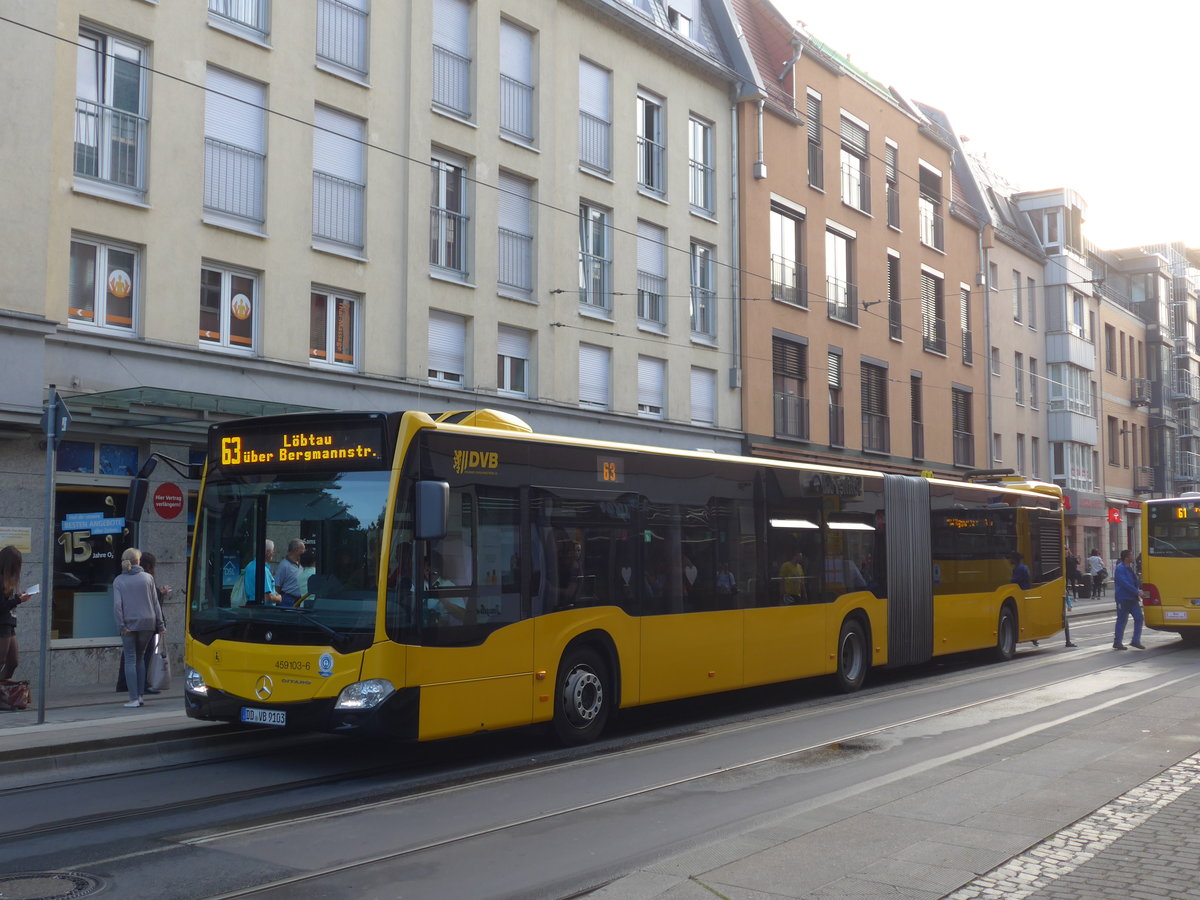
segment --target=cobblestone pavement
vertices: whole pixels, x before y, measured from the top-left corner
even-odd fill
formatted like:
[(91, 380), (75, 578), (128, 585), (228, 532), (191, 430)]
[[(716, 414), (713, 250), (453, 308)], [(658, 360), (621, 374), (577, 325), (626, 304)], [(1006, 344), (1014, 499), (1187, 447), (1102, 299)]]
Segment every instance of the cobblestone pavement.
[(1200, 898), (1200, 790), (1193, 790), (1200, 782), (1200, 755), (1196, 753), (1014, 859), (948, 895), (947, 900), (1025, 900), (1078, 900), (1082, 898)]

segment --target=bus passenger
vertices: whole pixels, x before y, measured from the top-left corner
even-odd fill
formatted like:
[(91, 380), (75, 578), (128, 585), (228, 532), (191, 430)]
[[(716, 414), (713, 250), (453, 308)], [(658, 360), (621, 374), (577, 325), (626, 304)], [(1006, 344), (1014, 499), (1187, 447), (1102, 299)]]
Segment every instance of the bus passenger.
[(737, 593), (737, 584), (736, 579), (727, 561), (724, 561), (719, 564), (715, 585), (716, 593), (721, 596), (729, 596)]
[(1013, 564), (1012, 578), (1012, 582), (1023, 590), (1030, 590), (1032, 586), (1031, 575), (1029, 568), (1023, 561), (1023, 557), (1021, 553), (1015, 551), (1009, 554), (1009, 561)]
[[(253, 600), (248, 600), (248, 603), (261, 603), (277, 605), (282, 599), (280, 594), (276, 592), (276, 588), (274, 575), (269, 565), (274, 556), (274, 542), (269, 539), (264, 542), (264, 560), (268, 564), (264, 569), (264, 587), (263, 594)], [(256, 581), (257, 560), (251, 560), (243, 570), (242, 578), (244, 583), (246, 596), (251, 597)]]
[(783, 593), (783, 603), (792, 604), (803, 602), (805, 598), (805, 560), (798, 546), (793, 551), (792, 555), (782, 565), (780, 569), (780, 576)]
[(299, 560), (306, 549), (306, 543), (300, 539), (293, 539), (289, 541), (284, 559), (280, 562), (275, 574), (276, 589), (281, 598), (280, 606), (293, 607), (305, 592), (300, 589), (299, 578), (302, 566)]
[(297, 577), (298, 581), (300, 597), (303, 598), (309, 594), (308, 585), (311, 576), (315, 574), (316, 570), (315, 566), (316, 558), (315, 552), (311, 550), (306, 549), (301, 554), (299, 558), (299, 562), (301, 569)]
[(1119, 561), (1114, 573), (1115, 595), (1118, 610), (1113, 648), (1121, 650), (1126, 649), (1123, 640), (1126, 621), (1132, 614), (1134, 625), (1131, 646), (1137, 649), (1146, 649), (1140, 641), (1144, 618), (1140, 603), (1140, 585), (1133, 569), (1132, 550), (1126, 549), (1121, 551)]
[(559, 588), (557, 601), (560, 608), (572, 606), (576, 602), (581, 574), (580, 551), (579, 545), (574, 540), (569, 540), (564, 543), (563, 556), (559, 563)]

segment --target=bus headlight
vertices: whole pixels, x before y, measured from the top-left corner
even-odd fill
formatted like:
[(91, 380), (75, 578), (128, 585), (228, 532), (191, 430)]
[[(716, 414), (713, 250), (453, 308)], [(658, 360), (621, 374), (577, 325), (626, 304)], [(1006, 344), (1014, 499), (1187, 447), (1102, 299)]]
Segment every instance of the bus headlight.
[(334, 708), (338, 710), (364, 710), (371, 709), (377, 706), (393, 693), (395, 689), (392, 683), (385, 679), (372, 679), (352, 684), (342, 690)]
[(201, 695), (207, 695), (208, 688), (200, 673), (190, 666), (185, 666), (184, 676), (185, 690), (188, 692)]

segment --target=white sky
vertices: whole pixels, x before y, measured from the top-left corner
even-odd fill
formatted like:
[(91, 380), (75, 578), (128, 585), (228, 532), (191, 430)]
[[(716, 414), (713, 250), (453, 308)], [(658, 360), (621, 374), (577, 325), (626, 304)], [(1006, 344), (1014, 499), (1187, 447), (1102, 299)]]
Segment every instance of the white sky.
[(1000, 5), (974, 0), (853, 0), (772, 0), (787, 19), (804, 22), (809, 31), (883, 84), (896, 87), (910, 98), (944, 110), (971, 154), (986, 154), (994, 170), (1020, 190), (1072, 187), (1088, 204), (1084, 235), (1105, 249), (1177, 240), (1200, 248), (1200, 4), (1192, 0), (1141, 0), (1135, 3), (1070, 0), (1012, 0)]

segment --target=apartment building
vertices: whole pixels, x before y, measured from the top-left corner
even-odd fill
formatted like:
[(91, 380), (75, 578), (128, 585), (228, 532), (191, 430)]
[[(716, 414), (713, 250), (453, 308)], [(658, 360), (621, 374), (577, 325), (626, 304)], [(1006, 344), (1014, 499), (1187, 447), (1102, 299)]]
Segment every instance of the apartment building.
[(834, 462), (851, 459), (888, 471), (949, 473), (988, 465), (984, 426), (988, 370), (978, 340), (983, 320), (983, 297), (978, 285), (980, 226), (964, 203), (955, 203), (951, 134), (903, 95), (872, 78), (806, 31), (791, 25), (767, 0), (735, 0), (733, 7), (751, 49), (766, 96), (740, 109), (743, 336), (743, 418), (748, 454)]
[[(206, 426), (229, 417), (319, 408), (444, 410), (494, 405), (524, 418), (538, 430), (731, 451), (740, 449), (740, 391), (730, 383), (738, 352), (733, 260), (736, 226), (732, 107), (754, 75), (723, 0), (435, 0), (424, 4), (259, 0), (13, 0), (0, 27), (6, 120), (22, 124), (0, 136), (0, 161), (8, 174), (3, 232), (11, 253), (0, 295), (0, 343), (10, 364), (0, 408), (0, 526), (26, 553), (31, 572), (52, 562), (56, 587), (49, 593), (53, 678), (69, 683), (108, 679), (116, 661), (109, 588), (121, 551), (135, 541), (159, 555), (162, 581), (182, 587), (195, 488), (185, 464), (203, 457)], [(52, 499), (43, 487), (48, 455), (39, 441), (41, 415), (52, 384), (73, 418), (54, 460)], [(178, 461), (158, 468), (145, 521), (138, 528), (123, 520), (127, 483), (152, 451)], [(33, 602), (21, 611), (23, 644), (36, 651), (40, 611)], [(167, 613), (175, 634), (182, 626), (182, 590)]]

